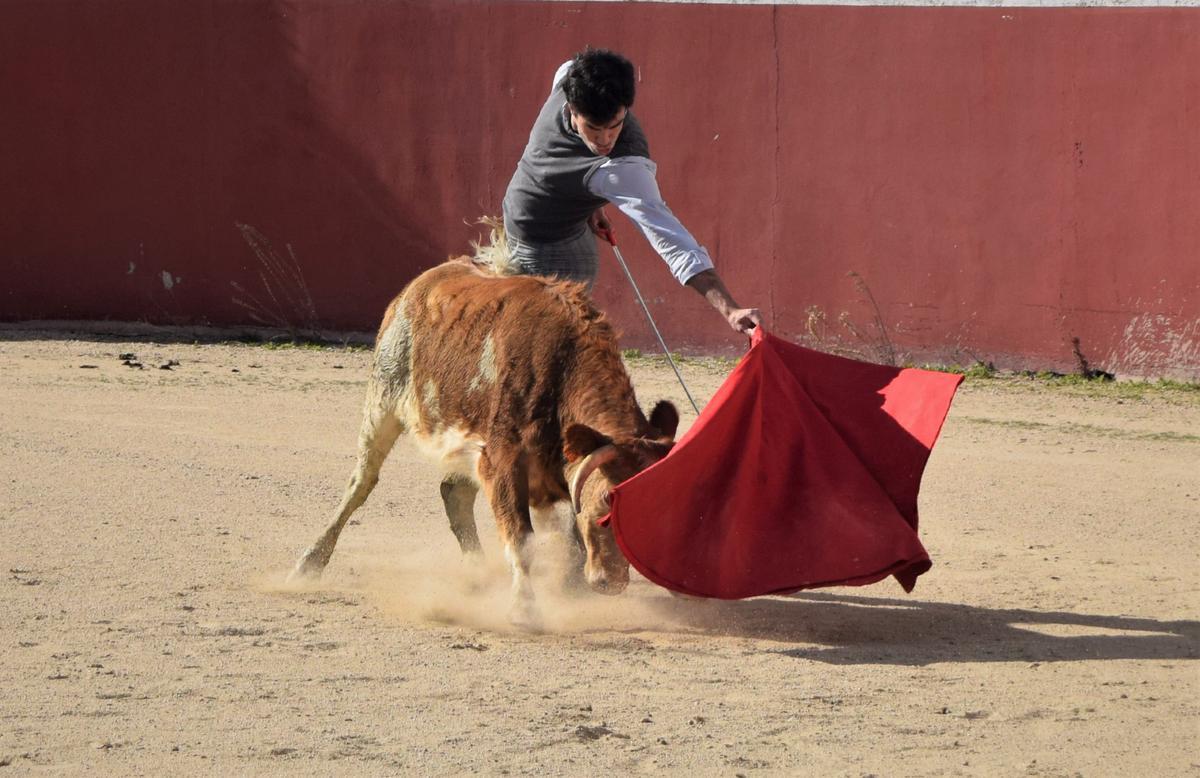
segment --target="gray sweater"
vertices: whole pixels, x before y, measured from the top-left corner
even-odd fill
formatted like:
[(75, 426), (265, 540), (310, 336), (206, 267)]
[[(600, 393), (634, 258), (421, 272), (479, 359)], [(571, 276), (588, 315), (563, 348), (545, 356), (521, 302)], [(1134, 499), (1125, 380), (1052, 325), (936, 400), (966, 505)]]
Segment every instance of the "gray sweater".
[(630, 156), (649, 158), (648, 144), (638, 122), (631, 112), (627, 114), (624, 126), (609, 156), (598, 156), (592, 153), (570, 124), (561, 79), (554, 87), (535, 122), (528, 142), (507, 189), (503, 204), (506, 224), (513, 236), (523, 241), (554, 242), (568, 239), (578, 234), (591, 213), (608, 201), (589, 190), (589, 180), (601, 166), (610, 160)]

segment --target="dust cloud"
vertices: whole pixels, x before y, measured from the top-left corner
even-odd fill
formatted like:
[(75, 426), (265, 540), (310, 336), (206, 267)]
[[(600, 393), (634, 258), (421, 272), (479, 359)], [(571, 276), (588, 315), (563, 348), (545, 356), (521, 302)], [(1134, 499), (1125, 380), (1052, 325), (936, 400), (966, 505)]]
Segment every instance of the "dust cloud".
[[(396, 552), (357, 552), (348, 570), (340, 568), (337, 556), (320, 581), (287, 582), (284, 570), (265, 574), (251, 585), (264, 592), (289, 593), (337, 592), (361, 595), (378, 608), (383, 617), (407, 623), (438, 623), (500, 633), (525, 632), (508, 621), (512, 602), (512, 575), (500, 549), (485, 543), (484, 559), (465, 559), (456, 549), (444, 547), (413, 549)], [(557, 532), (542, 532), (534, 535), (532, 581), (543, 634), (574, 634), (610, 630), (625, 631), (660, 630), (680, 614), (680, 608), (703, 607), (703, 601), (688, 602), (680, 600), (631, 571), (631, 585), (620, 595), (602, 595), (568, 581), (573, 562), (566, 540)]]

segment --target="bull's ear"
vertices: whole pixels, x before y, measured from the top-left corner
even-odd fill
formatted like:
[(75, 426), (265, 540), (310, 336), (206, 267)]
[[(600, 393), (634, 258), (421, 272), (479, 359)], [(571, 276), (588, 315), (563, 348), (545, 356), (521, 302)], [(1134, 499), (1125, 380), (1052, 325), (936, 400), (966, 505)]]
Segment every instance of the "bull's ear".
[(651, 413), (649, 421), (651, 425), (661, 432), (663, 437), (674, 438), (679, 423), (679, 413), (671, 402), (663, 400), (658, 402)]
[(563, 453), (568, 462), (573, 462), (589, 454), (599, 448), (612, 442), (610, 438), (595, 430), (585, 425), (579, 424), (572, 424), (565, 430), (563, 438)]

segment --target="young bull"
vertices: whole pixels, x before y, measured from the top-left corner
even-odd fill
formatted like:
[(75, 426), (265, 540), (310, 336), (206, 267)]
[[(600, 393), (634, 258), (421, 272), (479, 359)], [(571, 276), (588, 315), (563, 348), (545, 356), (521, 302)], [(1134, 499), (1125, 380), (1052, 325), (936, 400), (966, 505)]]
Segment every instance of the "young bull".
[(291, 578), (318, 577), (328, 562), (344, 525), (377, 484), (380, 467), (400, 434), (407, 432), (441, 461), (444, 475), (440, 490), (450, 525), (465, 555), (481, 554), (473, 512), (478, 483), (485, 487), (512, 572), (513, 601), (510, 619), (521, 626), (536, 627), (539, 621), (530, 580), (531, 512), (549, 514), (557, 502), (571, 499), (576, 519), (572, 535), (583, 550), (583, 575), (594, 590), (615, 595), (629, 583), (628, 562), (619, 551), (610, 529), (597, 523), (608, 511), (608, 489), (668, 454), (679, 418), (670, 402), (659, 402), (648, 420), (639, 407), (610, 325), (588, 300), (583, 285), (528, 276), (499, 276), (460, 258), (430, 269), (414, 280), (390, 305), (379, 330), (360, 432), (358, 462), (332, 522), (298, 562)]

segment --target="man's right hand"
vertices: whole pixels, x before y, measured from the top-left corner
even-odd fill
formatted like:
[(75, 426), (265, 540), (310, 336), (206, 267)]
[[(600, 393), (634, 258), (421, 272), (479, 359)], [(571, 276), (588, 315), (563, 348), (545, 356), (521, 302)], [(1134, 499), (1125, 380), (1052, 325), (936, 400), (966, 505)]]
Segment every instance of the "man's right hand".
[(588, 218), (588, 225), (592, 232), (599, 237), (611, 243), (615, 243), (612, 236), (612, 225), (602, 208), (597, 208)]

